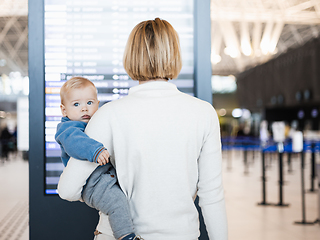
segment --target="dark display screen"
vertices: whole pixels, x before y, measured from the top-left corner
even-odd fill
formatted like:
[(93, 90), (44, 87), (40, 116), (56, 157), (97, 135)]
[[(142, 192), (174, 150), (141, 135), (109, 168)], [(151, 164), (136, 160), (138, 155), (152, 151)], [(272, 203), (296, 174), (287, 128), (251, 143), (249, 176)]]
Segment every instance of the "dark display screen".
[(150, 0), (146, 1), (128, 1), (124, 0), (112, 1), (85, 1), (45, 0), (45, 90), (45, 128), (46, 150), (46, 194), (55, 194), (60, 175), (64, 167), (60, 159), (60, 147), (55, 141), (54, 136), (56, 132), (56, 127), (61, 118), (59, 90), (65, 81), (74, 76), (82, 76), (91, 80), (98, 89), (98, 98), (102, 104), (127, 96), (129, 88), (138, 84), (138, 82), (131, 80), (124, 70), (122, 60), (125, 45), (130, 32), (136, 24), (144, 20), (153, 19), (157, 17), (169, 21), (177, 31), (180, 38), (183, 66), (178, 79), (170, 81), (184, 92), (194, 96), (194, 56), (193, 51), (194, 37), (193, 0), (161, 1)]

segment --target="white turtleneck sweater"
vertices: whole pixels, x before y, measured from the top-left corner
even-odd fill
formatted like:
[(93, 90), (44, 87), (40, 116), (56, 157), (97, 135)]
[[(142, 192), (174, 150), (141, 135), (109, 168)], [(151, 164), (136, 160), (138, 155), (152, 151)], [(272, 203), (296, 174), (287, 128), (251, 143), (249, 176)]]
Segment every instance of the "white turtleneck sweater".
[[(129, 202), (133, 221), (136, 232), (146, 240), (194, 240), (199, 238), (199, 228), (198, 213), (194, 204), (194, 198), (198, 195), (209, 238), (215, 240), (227, 240), (227, 223), (222, 178), (220, 132), (218, 119), (214, 108), (208, 103), (180, 92), (175, 85), (164, 81), (150, 81), (131, 88), (128, 96), (104, 105), (95, 114), (88, 124), (85, 132), (92, 138), (103, 143), (111, 155), (111, 161), (116, 169), (119, 183)], [(84, 182), (97, 165), (89, 162), (76, 160), (71, 158), (61, 177), (59, 185), (59, 193), (63, 198), (71, 200), (79, 199)], [(101, 214), (97, 229), (107, 235), (112, 235), (107, 216)]]

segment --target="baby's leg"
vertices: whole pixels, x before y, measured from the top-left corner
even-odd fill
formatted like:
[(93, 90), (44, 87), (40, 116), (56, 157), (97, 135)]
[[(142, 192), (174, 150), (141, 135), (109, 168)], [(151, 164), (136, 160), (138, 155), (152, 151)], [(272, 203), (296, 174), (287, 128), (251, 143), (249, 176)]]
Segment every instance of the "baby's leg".
[(120, 188), (117, 183), (116, 173), (114, 169), (111, 164), (107, 164), (96, 169), (91, 175), (88, 180), (86, 185), (83, 190), (82, 197), (86, 204), (100, 211), (109, 216), (109, 221), (115, 237), (117, 239), (130, 233), (134, 233), (133, 225), (128, 204), (127, 199), (125, 195)]

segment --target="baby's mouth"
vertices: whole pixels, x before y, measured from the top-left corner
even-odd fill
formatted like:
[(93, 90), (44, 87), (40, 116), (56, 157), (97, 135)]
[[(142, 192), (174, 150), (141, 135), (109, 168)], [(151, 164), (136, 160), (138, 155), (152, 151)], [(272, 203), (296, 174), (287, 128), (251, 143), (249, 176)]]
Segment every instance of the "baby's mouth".
[(89, 119), (92, 118), (88, 115), (84, 115), (83, 114), (82, 119)]

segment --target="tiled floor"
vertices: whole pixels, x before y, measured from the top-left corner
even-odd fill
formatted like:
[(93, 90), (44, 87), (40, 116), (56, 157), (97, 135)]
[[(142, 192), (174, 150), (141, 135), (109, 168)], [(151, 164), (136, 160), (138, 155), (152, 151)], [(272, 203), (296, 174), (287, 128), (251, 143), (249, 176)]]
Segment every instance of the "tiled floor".
[[(320, 224), (310, 225), (295, 225), (294, 221), (302, 221), (301, 196), (300, 159), (297, 157), (293, 158), (292, 166), (293, 172), (289, 173), (285, 163), (284, 172), (285, 185), (283, 188), (284, 203), (291, 204), (287, 207), (263, 206), (256, 205), (262, 200), (261, 179), (261, 169), (260, 154), (256, 153), (254, 161), (251, 154), (248, 155), (249, 167), (246, 175), (242, 157), (243, 152), (237, 151), (223, 153), (224, 161), (223, 166), (225, 190), (229, 227), (229, 240), (320, 240)], [(0, 240), (28, 240), (28, 162), (24, 161), (19, 155), (17, 157), (11, 156), (11, 160), (4, 162), (0, 161)], [(267, 162), (272, 161), (267, 171), (267, 202), (278, 203), (279, 198), (277, 154), (272, 157), (267, 156)], [(313, 221), (318, 218), (318, 193), (306, 193), (306, 220)], [(306, 189), (310, 189), (310, 156), (307, 155), (306, 160), (305, 181), (306, 185)], [(286, 156), (284, 156), (284, 162), (286, 162)]]
[(20, 155), (10, 155), (10, 160), (6, 161), (2, 159), (0, 161), (0, 221), (0, 240), (29, 240), (28, 221), (28, 186), (29, 188), (28, 179), (28, 162), (23, 160)]
[[(261, 158), (260, 153), (256, 152), (254, 160), (251, 153), (248, 155), (249, 167), (248, 174), (244, 174), (245, 170), (243, 162), (243, 152), (237, 151), (224, 153), (224, 180), (226, 201), (229, 226), (229, 240), (320, 240), (320, 224), (310, 225), (297, 225), (293, 222), (302, 220), (301, 193), (300, 157), (296, 156), (292, 158), (292, 173), (288, 174), (287, 161), (287, 156), (283, 155), (284, 165), (284, 176), (285, 184), (283, 187), (283, 204), (288, 203), (289, 207), (265, 206), (259, 206), (256, 204), (262, 201), (261, 162)], [(267, 179), (266, 196), (266, 202), (271, 203), (279, 203), (278, 166), (278, 155), (269, 156), (269, 154), (266, 159), (269, 166), (266, 172)], [(306, 205), (306, 221), (312, 221), (318, 220), (318, 193), (305, 193)], [(305, 182), (306, 189), (310, 189), (310, 155), (306, 155)]]

